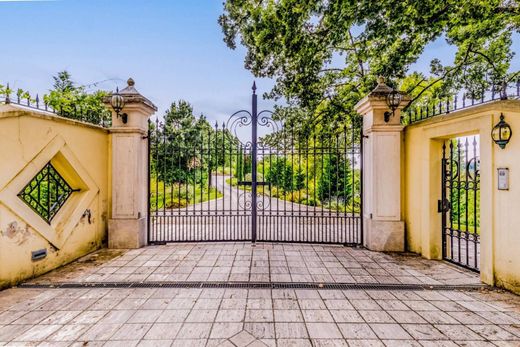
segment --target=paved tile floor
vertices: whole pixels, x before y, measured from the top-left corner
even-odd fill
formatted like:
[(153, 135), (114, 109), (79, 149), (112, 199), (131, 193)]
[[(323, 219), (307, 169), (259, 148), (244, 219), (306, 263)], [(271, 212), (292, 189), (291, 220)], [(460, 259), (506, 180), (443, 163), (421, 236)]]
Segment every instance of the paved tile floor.
[[(81, 261), (37, 279), (39, 283), (65, 281), (93, 282), (192, 281), (318, 282), (418, 284), (479, 284), (478, 274), (463, 270), (441, 261), (429, 261), (417, 256), (379, 253), (357, 248), (321, 245), (260, 243), (254, 248), (247, 242), (235, 243), (203, 244), (175, 244), (156, 246), (114, 254), (111, 260), (105, 261), (111, 250), (104, 250)], [(104, 260), (98, 262), (94, 260), (98, 256)]]
[(13, 289), (0, 293), (0, 300), (5, 296), (17, 297), (18, 303), (2, 308), (0, 312), (0, 345), (57, 346), (303, 346), (520, 346), (520, 303), (517, 297), (509, 293), (448, 291), (306, 290), (224, 289), (163, 289), (149, 288), (127, 289), (84, 289)]
[[(517, 295), (496, 290), (352, 290), (276, 289), (108, 288), (42, 289), (14, 288), (0, 292), (0, 345), (17, 346), (339, 346), (520, 346), (520, 301)], [(252, 249), (248, 244), (222, 244), (202, 245), (187, 244), (151, 247), (125, 252), (103, 251), (40, 278), (35, 282), (82, 281), (113, 281), (115, 275), (128, 275), (116, 278), (121, 281), (140, 280), (150, 282), (178, 278), (195, 280), (190, 276), (204, 274), (196, 280), (245, 280), (245, 276), (234, 277), (233, 274), (246, 274), (248, 280), (273, 279), (273, 275), (286, 275), (280, 280), (302, 281), (335, 280), (338, 274), (345, 281), (401, 282), (474, 284), (479, 279), (473, 274), (440, 262), (429, 262), (413, 256), (399, 256), (333, 246), (263, 245)], [(160, 277), (167, 275), (183, 274), (187, 277)], [(312, 277), (316, 274), (331, 277)]]

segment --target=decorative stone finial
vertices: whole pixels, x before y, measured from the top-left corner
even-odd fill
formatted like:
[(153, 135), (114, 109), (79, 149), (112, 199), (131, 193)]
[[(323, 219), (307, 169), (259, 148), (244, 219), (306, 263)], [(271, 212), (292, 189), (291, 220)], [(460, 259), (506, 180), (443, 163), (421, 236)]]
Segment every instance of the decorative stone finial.
[(382, 76), (378, 76), (377, 80), (378, 84), (375, 88), (369, 95), (378, 95), (387, 97), (385, 96), (394, 90), (385, 83), (385, 78)]
[(129, 86), (131, 87), (135, 85), (135, 81), (131, 78), (129, 78), (127, 82), (128, 86)]

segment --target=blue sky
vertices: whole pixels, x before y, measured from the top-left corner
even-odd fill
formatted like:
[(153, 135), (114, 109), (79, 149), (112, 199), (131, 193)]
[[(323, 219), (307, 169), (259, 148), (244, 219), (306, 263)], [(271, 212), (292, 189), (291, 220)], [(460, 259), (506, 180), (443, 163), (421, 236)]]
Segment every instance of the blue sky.
[[(222, 11), (222, 0), (76, 0), (15, 2), (0, 0), (0, 8), (2, 47), (0, 51), (0, 83), (10, 82), (12, 88), (22, 88), (33, 93), (46, 93), (52, 84), (52, 74), (65, 69), (71, 72), (75, 81), (84, 85), (105, 80), (112, 80), (98, 85), (104, 89), (115, 89), (116, 85), (123, 87), (127, 78), (131, 76), (135, 79), (137, 89), (158, 105), (161, 116), (172, 100), (183, 99), (189, 101), (194, 107), (196, 113), (204, 113), (211, 120), (220, 119), (219, 123), (236, 110), (248, 107), (251, 86), (254, 78), (243, 66), (245, 50), (240, 48), (234, 51), (225, 46), (217, 20)], [(427, 71), (429, 62), (433, 57), (452, 58), (454, 50), (441, 39), (430, 45), (413, 69)], [(269, 91), (273, 81), (256, 79), (260, 92)]]

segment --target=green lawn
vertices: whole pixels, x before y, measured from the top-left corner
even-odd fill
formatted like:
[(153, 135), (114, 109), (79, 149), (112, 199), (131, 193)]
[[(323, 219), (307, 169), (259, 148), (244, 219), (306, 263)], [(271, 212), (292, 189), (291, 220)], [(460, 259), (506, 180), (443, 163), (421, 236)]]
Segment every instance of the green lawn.
[(158, 182), (152, 179), (150, 193), (151, 195), (150, 200), (151, 210), (166, 208), (182, 208), (191, 205), (219, 198), (223, 196), (215, 187), (204, 187), (200, 185), (172, 184), (168, 184), (165, 186), (164, 182), (160, 181)]

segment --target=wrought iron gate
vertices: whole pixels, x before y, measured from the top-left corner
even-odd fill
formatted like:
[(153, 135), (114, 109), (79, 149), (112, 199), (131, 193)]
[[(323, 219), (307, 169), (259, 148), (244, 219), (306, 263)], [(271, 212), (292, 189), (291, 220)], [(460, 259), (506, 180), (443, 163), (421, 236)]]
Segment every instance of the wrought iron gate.
[(150, 127), (150, 188), (149, 243), (208, 241), (253, 241), (332, 243), (351, 245), (362, 244), (361, 191), (362, 166), (361, 123), (359, 119), (345, 122), (343, 129), (336, 129), (333, 135), (323, 137), (300, 131), (295, 132), (288, 126), (282, 126), (271, 118), (272, 111), (257, 111), (257, 96), (253, 85), (252, 111), (244, 110), (234, 113), (223, 126), (216, 125), (213, 129), (201, 118), (198, 130), (189, 132), (184, 124), (172, 124), (171, 120), (158, 121)]
[(443, 145), (442, 172), (442, 196), (439, 202), (439, 210), (442, 214), (442, 245), (443, 259), (472, 270), (479, 271), (480, 255), (480, 172), (479, 145), (478, 136), (447, 140)]

